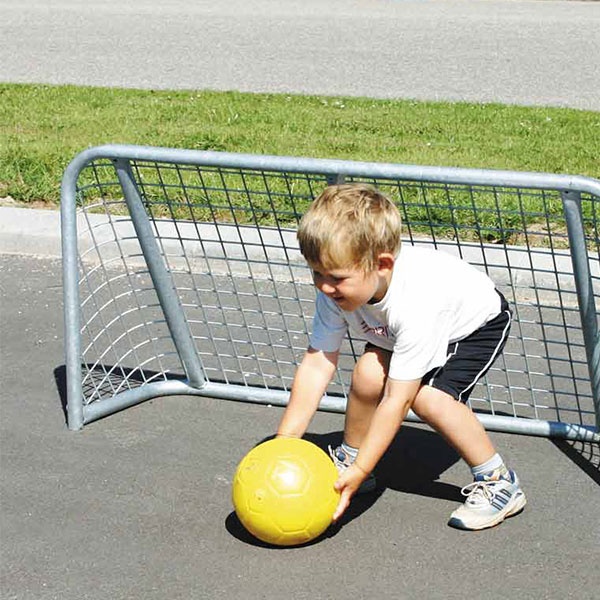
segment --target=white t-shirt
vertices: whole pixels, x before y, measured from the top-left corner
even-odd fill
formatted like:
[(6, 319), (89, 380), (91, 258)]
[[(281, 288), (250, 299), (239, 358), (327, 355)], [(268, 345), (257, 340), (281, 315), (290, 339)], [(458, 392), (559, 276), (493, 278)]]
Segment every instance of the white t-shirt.
[(393, 352), (388, 376), (397, 380), (410, 380), (419, 379), (433, 368), (441, 366), (447, 361), (447, 346), (466, 337), (500, 313), (500, 298), (491, 279), (483, 272), (459, 258), (439, 250), (403, 245), (395, 263), (389, 287), (384, 298), (376, 304), (367, 304), (352, 312), (343, 311), (334, 301), (321, 292), (317, 293), (316, 310), (310, 344), (315, 349), (330, 352), (338, 351), (349, 328), (373, 344)]

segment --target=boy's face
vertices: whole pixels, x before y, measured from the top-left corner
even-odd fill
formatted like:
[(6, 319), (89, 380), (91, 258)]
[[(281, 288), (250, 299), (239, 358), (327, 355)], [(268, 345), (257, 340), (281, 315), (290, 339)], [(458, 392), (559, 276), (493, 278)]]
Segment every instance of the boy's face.
[(319, 265), (309, 265), (313, 272), (313, 279), (316, 287), (323, 293), (335, 301), (342, 310), (349, 312), (353, 311), (370, 302), (376, 302), (382, 299), (387, 291), (393, 265), (393, 258), (390, 254), (391, 266), (387, 262), (373, 271), (366, 272), (358, 268), (347, 268), (326, 270)]

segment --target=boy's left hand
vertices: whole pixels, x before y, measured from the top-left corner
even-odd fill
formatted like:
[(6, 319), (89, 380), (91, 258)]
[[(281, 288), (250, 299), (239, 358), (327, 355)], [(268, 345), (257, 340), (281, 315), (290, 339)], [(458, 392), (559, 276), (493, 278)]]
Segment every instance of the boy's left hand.
[(352, 497), (366, 478), (367, 475), (356, 466), (350, 465), (339, 477), (334, 486), (336, 490), (340, 492), (340, 500), (332, 518), (334, 522), (340, 518), (349, 506)]

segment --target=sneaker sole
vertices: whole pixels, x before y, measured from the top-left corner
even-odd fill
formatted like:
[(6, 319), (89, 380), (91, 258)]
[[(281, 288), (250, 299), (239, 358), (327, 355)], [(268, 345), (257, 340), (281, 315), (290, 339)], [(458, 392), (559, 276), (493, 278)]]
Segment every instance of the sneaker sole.
[(448, 525), (457, 528), (465, 530), (475, 531), (493, 527), (501, 523), (507, 518), (514, 516), (521, 512), (525, 506), (527, 502), (524, 492), (518, 492), (512, 502), (507, 505), (504, 510), (500, 512), (492, 519), (474, 526), (467, 526), (461, 519), (452, 518), (449, 520)]

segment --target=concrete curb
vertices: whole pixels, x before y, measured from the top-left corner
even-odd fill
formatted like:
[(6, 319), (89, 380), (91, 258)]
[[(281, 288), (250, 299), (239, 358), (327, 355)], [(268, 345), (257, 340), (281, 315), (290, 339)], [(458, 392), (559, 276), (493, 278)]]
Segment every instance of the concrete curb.
[(28, 208), (6, 207), (0, 207), (0, 253), (43, 256), (51, 258), (61, 258), (61, 248), (60, 211)]
[[(164, 249), (170, 252), (171, 267), (203, 266), (206, 251), (212, 259), (238, 256), (241, 244), (257, 262), (253, 271), (253, 276), (260, 276), (260, 266), (272, 277), (280, 261), (304, 264), (294, 239), (281, 239), (278, 233), (268, 229), (242, 228), (244, 240), (240, 238), (240, 230), (223, 225), (219, 227), (220, 235), (216, 235), (214, 226), (179, 223), (176, 232), (171, 221), (158, 222)], [(571, 256), (568, 250), (535, 249), (535, 256), (531, 256), (520, 247), (503, 247), (490, 245), (484, 247), (490, 274), (498, 285), (516, 286), (521, 294), (536, 286), (553, 290), (559, 276), (562, 289), (573, 291)], [(61, 258), (61, 242), (60, 211), (17, 207), (0, 207), (0, 254), (14, 254)], [(128, 261), (143, 264), (136, 235), (129, 219), (125, 218), (109, 222), (105, 215), (89, 215), (80, 224), (82, 259), (89, 261), (98, 261), (100, 251), (104, 260), (119, 258), (124, 250)], [(480, 245), (465, 243), (462, 249), (464, 258), (475, 264), (482, 264)], [(181, 244), (185, 244), (187, 264), (181, 262)], [(592, 263), (593, 275), (599, 277), (597, 263)], [(117, 232), (121, 242), (117, 248), (113, 243)], [(456, 253), (451, 242), (445, 251)], [(532, 280), (531, 268), (536, 269), (536, 281)], [(94, 232), (94, 239), (89, 238), (90, 226)], [(508, 279), (509, 262), (512, 279)], [(554, 297), (552, 292), (547, 301), (552, 301)], [(204, 241), (198, 242), (199, 233)], [(101, 250), (93, 244), (100, 244)], [(524, 295), (521, 300), (528, 300)]]

